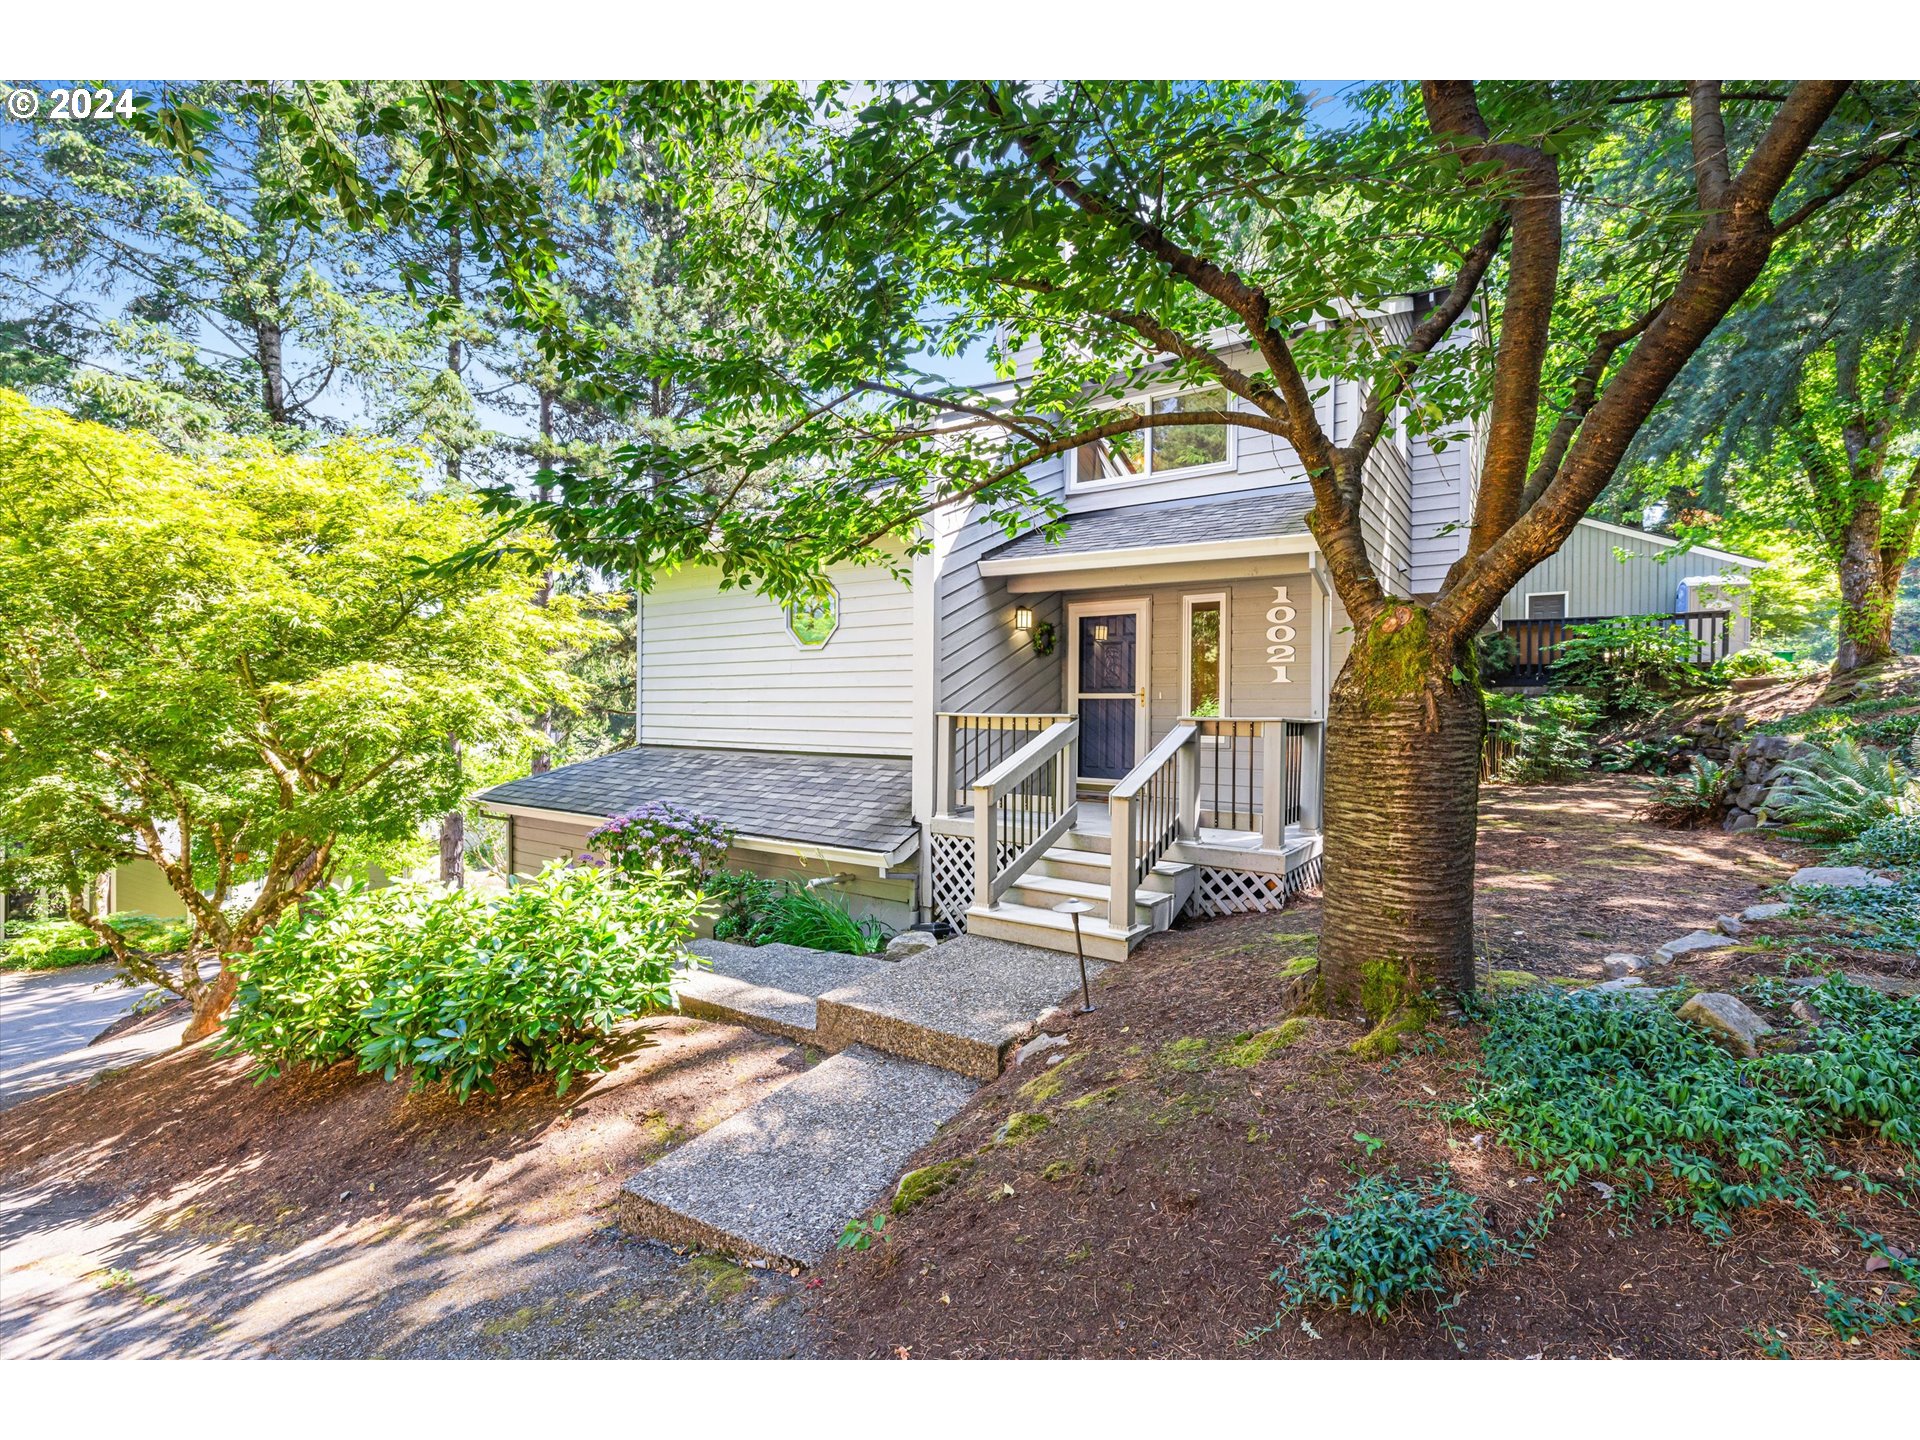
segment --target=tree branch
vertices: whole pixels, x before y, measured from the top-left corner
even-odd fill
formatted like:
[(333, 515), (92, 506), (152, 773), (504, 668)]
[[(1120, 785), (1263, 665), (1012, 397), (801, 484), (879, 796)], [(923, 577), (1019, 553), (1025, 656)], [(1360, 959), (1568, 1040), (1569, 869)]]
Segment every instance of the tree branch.
[(1704, 213), (1719, 209), (1729, 178), (1729, 159), (1721, 101), (1722, 81), (1696, 80), (1688, 83), (1691, 118), (1691, 144), (1699, 207)]

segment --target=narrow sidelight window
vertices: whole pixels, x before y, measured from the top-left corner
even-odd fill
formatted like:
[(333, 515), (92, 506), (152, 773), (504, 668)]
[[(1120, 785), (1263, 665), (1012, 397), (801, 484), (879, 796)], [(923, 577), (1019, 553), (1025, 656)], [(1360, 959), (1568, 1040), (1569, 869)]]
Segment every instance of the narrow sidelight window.
[(1187, 715), (1216, 717), (1224, 714), (1225, 698), (1223, 683), (1223, 599), (1216, 597), (1189, 597), (1187, 612)]

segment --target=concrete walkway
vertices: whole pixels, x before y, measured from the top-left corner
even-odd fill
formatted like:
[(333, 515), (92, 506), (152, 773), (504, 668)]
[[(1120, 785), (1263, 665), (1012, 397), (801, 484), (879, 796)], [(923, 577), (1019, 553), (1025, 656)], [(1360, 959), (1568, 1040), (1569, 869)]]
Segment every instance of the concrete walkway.
[(103, 965), (44, 972), (0, 972), (0, 1110), (35, 1096), (177, 1046), (185, 1024), (181, 1022), (121, 1036), (93, 1047), (86, 1043), (152, 991), (151, 987), (128, 988), (112, 983), (115, 967)]

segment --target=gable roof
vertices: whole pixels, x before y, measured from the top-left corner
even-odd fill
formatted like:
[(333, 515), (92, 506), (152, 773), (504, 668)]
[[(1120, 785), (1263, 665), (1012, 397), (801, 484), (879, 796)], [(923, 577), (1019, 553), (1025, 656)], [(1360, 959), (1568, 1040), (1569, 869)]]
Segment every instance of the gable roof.
[(1124, 563), (1162, 563), (1176, 559), (1223, 558), (1306, 552), (1314, 543), (1304, 521), (1314, 499), (1307, 485), (1294, 485), (1284, 489), (1207, 501), (1144, 506), (1122, 506), (1070, 516), (1058, 541), (1050, 541), (1039, 528), (991, 550), (980, 562), (980, 572), (987, 575), (1031, 573), (1053, 569), (1091, 568)]
[(1696, 544), (1688, 545), (1684, 540), (1582, 516), (1577, 523), (1607, 532), (1631, 538), (1653, 541), (1666, 549), (1681, 545), (1688, 554), (1754, 568), (1767, 568), (1769, 562), (1755, 557), (1747, 557), (1711, 547)]
[(887, 854), (918, 835), (912, 817), (911, 760), (905, 757), (871, 757), (683, 747), (637, 746), (492, 787), (476, 798), (493, 806), (549, 811), (598, 821), (652, 800), (683, 805), (723, 822), (740, 836)]

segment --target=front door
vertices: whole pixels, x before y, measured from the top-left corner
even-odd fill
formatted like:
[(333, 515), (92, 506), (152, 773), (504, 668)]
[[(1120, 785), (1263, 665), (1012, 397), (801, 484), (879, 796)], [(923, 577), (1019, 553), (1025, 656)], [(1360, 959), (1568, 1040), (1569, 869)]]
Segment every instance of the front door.
[(1081, 721), (1079, 772), (1083, 779), (1113, 781), (1123, 778), (1141, 757), (1147, 711), (1146, 602), (1074, 606), (1071, 619), (1074, 654), (1070, 658), (1074, 707)]

